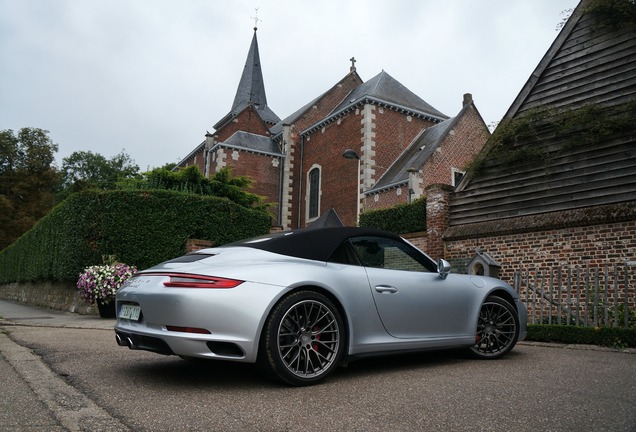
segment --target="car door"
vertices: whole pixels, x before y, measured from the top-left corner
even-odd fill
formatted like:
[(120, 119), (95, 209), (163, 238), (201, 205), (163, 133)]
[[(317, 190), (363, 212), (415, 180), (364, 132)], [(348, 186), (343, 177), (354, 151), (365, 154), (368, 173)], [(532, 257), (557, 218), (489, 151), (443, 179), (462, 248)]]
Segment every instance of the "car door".
[(461, 280), (450, 275), (445, 279), (440, 278), (433, 263), (416, 249), (409, 245), (393, 239), (378, 237), (358, 237), (349, 240), (366, 271), (377, 310), (386, 331), (393, 336), (399, 338), (440, 338), (466, 335), (468, 297), (467, 287)]

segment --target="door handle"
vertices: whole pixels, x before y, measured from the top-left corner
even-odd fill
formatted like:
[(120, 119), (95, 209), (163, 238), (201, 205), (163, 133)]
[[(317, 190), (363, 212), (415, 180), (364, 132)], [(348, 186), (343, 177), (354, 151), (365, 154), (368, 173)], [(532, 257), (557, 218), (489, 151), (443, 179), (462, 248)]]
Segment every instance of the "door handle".
[(375, 288), (376, 291), (380, 293), (397, 293), (398, 291), (398, 289), (392, 286), (386, 285), (376, 285)]

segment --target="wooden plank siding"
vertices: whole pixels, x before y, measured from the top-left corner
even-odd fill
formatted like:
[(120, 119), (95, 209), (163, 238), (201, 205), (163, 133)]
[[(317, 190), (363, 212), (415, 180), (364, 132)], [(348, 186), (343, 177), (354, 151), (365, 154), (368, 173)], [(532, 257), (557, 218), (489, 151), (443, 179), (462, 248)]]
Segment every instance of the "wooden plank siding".
[(571, 110), (591, 105), (605, 107), (627, 106), (634, 121), (611, 134), (589, 142), (571, 142), (578, 136), (585, 137), (586, 131), (579, 131), (580, 135), (562, 135), (554, 129), (537, 126), (539, 130), (534, 137), (518, 141), (513, 148), (532, 147), (534, 156), (511, 161), (490, 153), (478, 173), (466, 179), (453, 195), (450, 211), (450, 227), (510, 218), (636, 201), (636, 119), (634, 115), (634, 104), (626, 105), (636, 100), (636, 30), (632, 24), (616, 29), (595, 26), (595, 20), (578, 10), (575, 21), (566, 26), (524, 87), (508, 112), (507, 118), (513, 120), (533, 109), (550, 107), (562, 110)]
[(586, 104), (600, 104), (615, 105), (633, 99), (636, 92), (636, 37), (633, 26), (609, 32), (602, 29), (593, 30), (594, 22), (593, 18), (584, 16), (541, 74), (528, 96), (520, 106), (515, 115), (521, 114), (529, 109), (539, 106), (549, 105), (556, 108), (565, 107), (571, 109)]
[(604, 142), (601, 155), (597, 148), (582, 148), (577, 152), (552, 157), (547, 167), (542, 164), (521, 162), (513, 165), (492, 167), (492, 173), (471, 181), (471, 188), (453, 195), (450, 226), (555, 211), (636, 200), (636, 143), (632, 140), (627, 142), (623, 139), (616, 139), (612, 143)]

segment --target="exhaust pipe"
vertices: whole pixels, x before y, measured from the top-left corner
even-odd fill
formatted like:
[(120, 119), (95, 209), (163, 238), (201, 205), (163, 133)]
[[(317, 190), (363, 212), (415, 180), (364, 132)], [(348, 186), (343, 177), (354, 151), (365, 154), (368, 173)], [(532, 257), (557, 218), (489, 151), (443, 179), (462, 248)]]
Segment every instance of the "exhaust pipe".
[(129, 346), (127, 340), (123, 339), (119, 334), (116, 334), (116, 343), (120, 346)]
[(132, 350), (136, 350), (137, 348), (132, 339), (130, 336), (124, 336), (117, 333), (116, 334), (116, 343), (120, 346), (128, 347)]
[(132, 337), (128, 337), (126, 338), (127, 346), (132, 350), (138, 349), (137, 348), (132, 339), (130, 338)]

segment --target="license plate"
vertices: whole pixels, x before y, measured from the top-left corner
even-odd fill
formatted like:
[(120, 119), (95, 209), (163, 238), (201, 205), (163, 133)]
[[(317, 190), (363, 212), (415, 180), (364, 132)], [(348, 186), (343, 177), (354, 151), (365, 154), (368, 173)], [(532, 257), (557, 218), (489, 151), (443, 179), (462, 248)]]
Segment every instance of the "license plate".
[(136, 321), (138, 321), (141, 313), (141, 308), (140, 306), (124, 304), (121, 308), (119, 315), (119, 318)]

